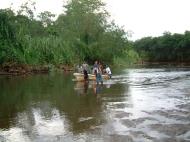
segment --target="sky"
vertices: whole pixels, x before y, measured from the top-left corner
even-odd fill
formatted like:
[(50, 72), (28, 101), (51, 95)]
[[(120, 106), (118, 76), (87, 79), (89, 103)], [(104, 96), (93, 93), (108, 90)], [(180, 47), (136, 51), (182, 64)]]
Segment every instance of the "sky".
[[(115, 22), (115, 23), (124, 28), (126, 32), (129, 31), (133, 35), (128, 39), (134, 40), (141, 39), (139, 38), (150, 36), (161, 36), (163, 33), (168, 31), (172, 33), (183, 33), (187, 30), (190, 30), (190, 0), (104, 0), (106, 3), (106, 10), (110, 13), (111, 17)], [(36, 6), (37, 12), (46, 11), (50, 11), (53, 13), (57, 14), (57, 15), (63, 11), (62, 4), (63, 6), (63, 0), (36, 0)], [(12, 8), (16, 9), (26, 0), (0, 0), (0, 8), (9, 8), (12, 2), (13, 4)]]

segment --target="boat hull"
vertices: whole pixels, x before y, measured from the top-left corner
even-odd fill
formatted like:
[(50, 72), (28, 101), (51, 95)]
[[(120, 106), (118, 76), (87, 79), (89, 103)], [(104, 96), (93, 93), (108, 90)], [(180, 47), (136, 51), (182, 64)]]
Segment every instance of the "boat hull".
[[(84, 75), (81, 73), (74, 73), (73, 75), (75, 76), (75, 80), (78, 81), (84, 81)], [(95, 81), (96, 80), (96, 76), (93, 74), (88, 74), (88, 79), (90, 80), (94, 80)], [(103, 80), (108, 80), (109, 78), (109, 76), (107, 75), (102, 75)]]

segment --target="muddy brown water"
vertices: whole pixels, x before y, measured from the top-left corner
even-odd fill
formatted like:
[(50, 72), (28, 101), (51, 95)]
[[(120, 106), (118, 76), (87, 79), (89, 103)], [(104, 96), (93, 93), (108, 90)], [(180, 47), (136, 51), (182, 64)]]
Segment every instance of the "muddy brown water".
[(8, 76), (0, 76), (0, 142), (48, 142), (60, 141), (71, 142), (131, 142), (183, 142), (190, 141), (190, 68), (143, 68), (139, 69), (126, 69), (114, 72), (113, 78), (109, 81), (105, 81), (103, 85), (97, 85), (93, 82), (85, 83), (71, 81), (73, 77), (71, 73), (53, 73), (46, 75), (18, 76), (14, 77)]

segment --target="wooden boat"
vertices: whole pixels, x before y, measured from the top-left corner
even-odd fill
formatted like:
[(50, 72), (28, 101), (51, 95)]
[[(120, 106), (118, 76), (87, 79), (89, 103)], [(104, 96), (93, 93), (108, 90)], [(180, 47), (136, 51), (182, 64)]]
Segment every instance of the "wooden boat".
[[(75, 80), (78, 81), (84, 81), (84, 74), (80, 73), (74, 73), (73, 75), (75, 76)], [(96, 76), (93, 74), (88, 74), (89, 80), (96, 80)], [(102, 75), (103, 80), (107, 80), (110, 79), (108, 75)]]

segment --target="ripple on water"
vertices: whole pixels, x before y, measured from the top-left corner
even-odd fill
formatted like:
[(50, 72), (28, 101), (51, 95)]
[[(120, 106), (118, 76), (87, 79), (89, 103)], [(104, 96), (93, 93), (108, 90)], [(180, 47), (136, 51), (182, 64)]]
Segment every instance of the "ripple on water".
[[(0, 80), (4, 84), (0, 86), (1, 93), (0, 110), (2, 116), (0, 122), (5, 121), (5, 123), (0, 125), (0, 141), (55, 141), (83, 142), (85, 141), (108, 142), (113, 142), (117, 141), (122, 142), (139, 142), (143, 141), (148, 142), (182, 142), (190, 141), (190, 71), (182, 69), (128, 69), (123, 71), (122, 74), (114, 75), (112, 79), (104, 82), (98, 94), (94, 94), (94, 89), (96, 85), (90, 82), (87, 86), (86, 92), (83, 91), (85, 87), (83, 81), (74, 86), (70, 76), (58, 75), (53, 76), (49, 75), (45, 76), (33, 76), (26, 79), (25, 78)], [(77, 90), (82, 90), (82, 95), (77, 95)]]

